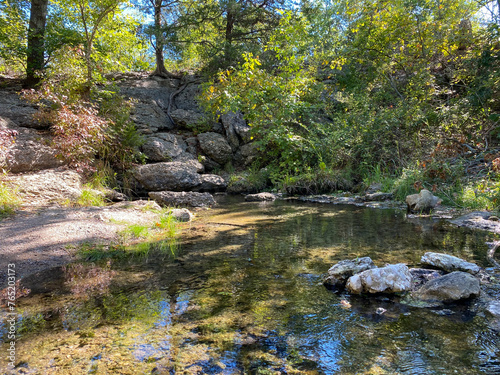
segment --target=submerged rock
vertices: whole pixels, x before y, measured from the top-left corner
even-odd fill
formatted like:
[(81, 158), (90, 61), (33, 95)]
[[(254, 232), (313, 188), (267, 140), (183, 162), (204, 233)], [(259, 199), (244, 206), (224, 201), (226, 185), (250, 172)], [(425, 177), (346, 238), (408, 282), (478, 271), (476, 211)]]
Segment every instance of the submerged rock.
[(275, 194), (270, 193), (266, 192), (262, 192), (264, 193), (250, 194), (246, 195), (245, 197), (245, 201), (250, 202), (269, 201), (273, 201), (277, 198)]
[(149, 196), (161, 205), (168, 206), (180, 206), (203, 207), (208, 207), (212, 206), (216, 204), (215, 200), (212, 195), (208, 193), (188, 192), (183, 192), (163, 191), (161, 192), (149, 192)]
[(443, 270), (447, 272), (460, 271), (466, 272), (474, 275), (478, 274), (481, 270), (481, 268), (475, 264), (468, 262), (457, 257), (451, 255), (431, 252), (427, 252), (422, 256), (421, 261), (422, 264), (435, 267)]
[(412, 284), (412, 276), (407, 266), (403, 264), (397, 264), (395, 265), (391, 265), (381, 268), (370, 269), (354, 275), (348, 279), (346, 286), (349, 292), (356, 294), (360, 294), (364, 292), (371, 293), (394, 293), (403, 292), (411, 290)]
[(441, 203), (441, 199), (435, 196), (427, 189), (423, 189), (417, 194), (410, 195), (406, 197), (407, 209), (408, 212), (417, 213), (429, 213), (433, 209), (439, 204)]
[(421, 300), (428, 301), (453, 302), (466, 299), (480, 295), (480, 283), (476, 278), (468, 273), (459, 271), (455, 271), (441, 277), (431, 280), (425, 284), (417, 291), (413, 293), (413, 297)]
[(339, 262), (333, 266), (328, 270), (328, 275), (324, 278), (323, 284), (330, 289), (336, 290), (340, 290), (344, 288), (347, 281), (350, 277), (361, 272), (371, 269), (377, 268), (370, 257), (363, 257), (350, 260), (344, 260)]

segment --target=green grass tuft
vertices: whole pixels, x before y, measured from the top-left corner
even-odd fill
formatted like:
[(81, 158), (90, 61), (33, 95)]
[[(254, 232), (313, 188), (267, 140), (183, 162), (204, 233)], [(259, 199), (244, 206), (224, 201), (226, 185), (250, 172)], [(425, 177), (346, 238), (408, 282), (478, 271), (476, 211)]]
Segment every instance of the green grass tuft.
[(1, 219), (14, 214), (16, 209), (20, 207), (22, 203), (18, 188), (6, 182), (0, 181), (0, 219)]

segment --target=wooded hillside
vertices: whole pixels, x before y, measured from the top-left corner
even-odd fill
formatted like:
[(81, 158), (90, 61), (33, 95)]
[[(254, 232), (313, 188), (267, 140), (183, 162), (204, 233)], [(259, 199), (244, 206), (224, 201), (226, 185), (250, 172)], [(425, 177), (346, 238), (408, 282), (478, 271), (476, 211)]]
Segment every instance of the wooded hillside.
[[(198, 0), (76, 0), (1, 0), (0, 5), (0, 72), (5, 78), (21, 77), (27, 90), (23, 94), (26, 99), (46, 107), (37, 119), (52, 124), (61, 155), (70, 160), (73, 166), (90, 173), (106, 165), (117, 171), (125, 171), (132, 164), (141, 162), (140, 142), (129, 119), (129, 108), (109, 78), (116, 72), (147, 72), (158, 77), (181, 79), (188, 72), (199, 75), (203, 90), (198, 102), (215, 121), (223, 113), (242, 111), (260, 153), (248, 170), (264, 179), (269, 187), (292, 193), (313, 193), (366, 187), (377, 182), (400, 198), (423, 187), (433, 191), (448, 203), (461, 207), (496, 209), (500, 202), (500, 126), (499, 80), (500, 22), (499, 3), (479, 0), (367, 0), (360, 1)], [(13, 140), (14, 135), (0, 129), (0, 149)], [(225, 165), (226, 172), (237, 173), (233, 167)]]

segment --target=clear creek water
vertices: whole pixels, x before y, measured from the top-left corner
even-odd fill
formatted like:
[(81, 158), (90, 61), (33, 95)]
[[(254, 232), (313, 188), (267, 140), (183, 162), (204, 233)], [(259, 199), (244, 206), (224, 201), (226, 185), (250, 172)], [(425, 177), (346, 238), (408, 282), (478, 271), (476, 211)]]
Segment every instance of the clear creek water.
[[(102, 262), (73, 268), (73, 276), (57, 268), (28, 278), (24, 282), (33, 290), (29, 296), (19, 300), (18, 312), (17, 373), (38, 374), (380, 374), (500, 374), (500, 333), (492, 328), (490, 319), (483, 311), (483, 304), (500, 296), (500, 289), (493, 285), (487, 287), (480, 298), (469, 303), (430, 309), (411, 307), (382, 296), (367, 298), (332, 293), (321, 285), (321, 275), (339, 260), (370, 256), (377, 265), (402, 262), (418, 267), (420, 257), (427, 251), (445, 252), (487, 267), (486, 252), (491, 235), (457, 228), (427, 218), (410, 220), (399, 210), (310, 204), (292, 202), (248, 203), (236, 198), (223, 198), (218, 208), (200, 213), (198, 221), (184, 227), (181, 238), (186, 238), (175, 255), (150, 253), (147, 257), (124, 261)], [(0, 323), (0, 340), (6, 341), (7, 322)], [(0, 367), (5, 366), (6, 343), (1, 345)]]

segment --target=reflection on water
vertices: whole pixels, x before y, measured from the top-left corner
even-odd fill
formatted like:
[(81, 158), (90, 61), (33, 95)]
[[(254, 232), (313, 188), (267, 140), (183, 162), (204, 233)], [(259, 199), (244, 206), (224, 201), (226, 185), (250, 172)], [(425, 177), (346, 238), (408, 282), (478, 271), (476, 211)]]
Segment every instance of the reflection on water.
[[(381, 296), (368, 299), (330, 293), (321, 284), (321, 275), (336, 261), (370, 255), (377, 265), (400, 262), (415, 266), (426, 251), (442, 251), (486, 266), (487, 234), (453, 229), (445, 224), (427, 219), (408, 221), (400, 211), (377, 210), (348, 206), (326, 206), (281, 202), (261, 204), (226, 198), (219, 208), (206, 214), (189, 229), (195, 233), (182, 247), (176, 258), (155, 257), (120, 263), (101, 265), (74, 266), (71, 274), (59, 272), (57, 277), (45, 274), (31, 280), (32, 295), (20, 301), (18, 331), (22, 337), (17, 344), (19, 365), (25, 372), (63, 374), (111, 373), (132, 374), (152, 373), (163, 374), (446, 374), (500, 374), (500, 334), (491, 329), (481, 309), (484, 300), (499, 297), (498, 288), (485, 290), (482, 299), (469, 304), (430, 309), (419, 309)], [(0, 325), (0, 338), (5, 340), (6, 325)]]

